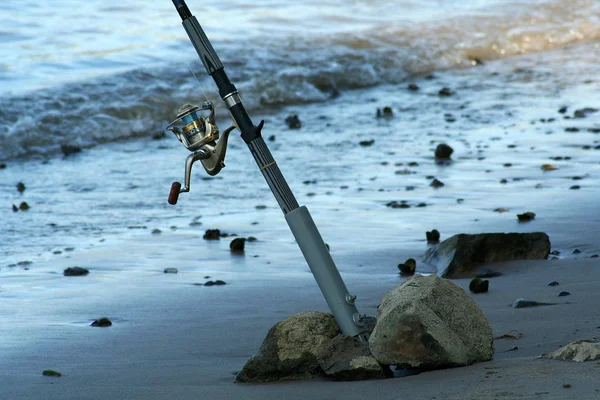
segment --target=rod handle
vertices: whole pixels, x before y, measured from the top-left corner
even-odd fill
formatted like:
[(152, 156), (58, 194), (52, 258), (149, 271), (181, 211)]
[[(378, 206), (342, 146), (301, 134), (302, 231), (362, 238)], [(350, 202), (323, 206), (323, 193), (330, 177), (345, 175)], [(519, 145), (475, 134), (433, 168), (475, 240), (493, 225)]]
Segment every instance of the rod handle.
[(177, 203), (180, 192), (181, 187), (181, 183), (177, 182), (173, 182), (171, 188), (170, 193), (168, 199), (168, 203), (172, 205), (174, 205)]

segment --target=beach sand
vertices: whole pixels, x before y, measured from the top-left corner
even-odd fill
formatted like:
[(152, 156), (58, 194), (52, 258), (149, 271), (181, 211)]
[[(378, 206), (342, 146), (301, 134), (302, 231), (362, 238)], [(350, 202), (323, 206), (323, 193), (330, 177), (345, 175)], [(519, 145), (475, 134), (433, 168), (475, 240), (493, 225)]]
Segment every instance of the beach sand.
[[(0, 360), (0, 398), (8, 399), (362, 399), (366, 397), (381, 399), (596, 399), (600, 398), (600, 362), (577, 363), (536, 358), (574, 340), (600, 336), (600, 293), (597, 286), (600, 279), (600, 261), (594, 258), (513, 262), (493, 267), (506, 275), (491, 279), (489, 293), (473, 296), (487, 317), (496, 336), (508, 333), (523, 333), (522, 339), (497, 339), (494, 360), (462, 368), (447, 369), (385, 380), (354, 382), (335, 382), (320, 380), (257, 385), (232, 383), (234, 376), (259, 347), (269, 328), (279, 321), (295, 313), (310, 310), (329, 311), (314, 280), (304, 265), (298, 265), (298, 271), (287, 273), (256, 273), (240, 262), (244, 257), (230, 256), (239, 271), (211, 276), (229, 282), (224, 286), (205, 287), (192, 284), (206, 281), (205, 272), (185, 267), (194, 257), (191, 251), (169, 265), (179, 269), (179, 274), (164, 274), (160, 267), (134, 272), (119, 267), (123, 253), (137, 257), (149, 253), (158, 244), (178, 246), (174, 239), (156, 238), (96, 250), (73, 256), (72, 263), (96, 260), (105, 267), (93, 269), (87, 277), (64, 277), (58, 273), (14, 291), (36, 290), (36, 285), (43, 285), (45, 295), (36, 297), (38, 303), (11, 307), (11, 298), (5, 298), (6, 310), (22, 310), (16, 314), (4, 314), (0, 333), (3, 355)], [(351, 292), (357, 294), (359, 311), (374, 315), (381, 296), (402, 282), (396, 272), (365, 275), (348, 273), (343, 275)], [(518, 297), (559, 304), (525, 309), (512, 309), (510, 304)], [(106, 328), (89, 327), (90, 321), (103, 316), (113, 319), (113, 326)], [(59, 370), (64, 376), (57, 378), (41, 376), (45, 369)], [(469, 279), (453, 280), (467, 290)], [(560, 290), (569, 290), (572, 296), (556, 297)], [(53, 296), (52, 286), (60, 287), (61, 296)], [(558, 280), (561, 286), (547, 287), (551, 280)], [(59, 262), (52, 266), (61, 272)]]

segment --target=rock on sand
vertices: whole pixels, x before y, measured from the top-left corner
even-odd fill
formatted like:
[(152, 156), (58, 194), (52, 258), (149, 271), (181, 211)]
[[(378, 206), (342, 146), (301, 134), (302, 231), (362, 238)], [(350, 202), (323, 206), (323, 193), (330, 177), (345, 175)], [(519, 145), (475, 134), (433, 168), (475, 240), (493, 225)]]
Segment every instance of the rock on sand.
[(503, 233), (463, 234), (455, 235), (445, 240), (436, 248), (429, 249), (423, 257), (424, 262), (437, 267), (438, 271), (446, 278), (466, 278), (475, 276), (477, 268), (495, 263), (518, 260), (546, 259), (550, 251), (550, 241), (547, 234), (540, 232), (533, 233)]
[(492, 329), (483, 313), (477, 306), (474, 300), (461, 288), (452, 282), (434, 275), (426, 276), (416, 275), (384, 296), (377, 312), (377, 323), (369, 341), (372, 354), (382, 364), (393, 364), (405, 368), (436, 369), (447, 367), (464, 366), (477, 362), (490, 360), (494, 353)]

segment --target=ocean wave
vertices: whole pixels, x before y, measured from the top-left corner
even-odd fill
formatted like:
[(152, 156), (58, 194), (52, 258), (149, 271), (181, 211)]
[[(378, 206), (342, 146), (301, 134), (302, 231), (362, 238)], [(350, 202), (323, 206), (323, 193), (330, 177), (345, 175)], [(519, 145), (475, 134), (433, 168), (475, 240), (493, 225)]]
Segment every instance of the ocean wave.
[[(246, 107), (252, 110), (325, 101), (345, 90), (402, 82), (414, 76), (445, 69), (464, 68), (489, 60), (547, 50), (571, 44), (600, 39), (600, 2), (589, 0), (517, 2), (500, 10), (480, 11), (479, 15), (455, 17), (409, 25), (404, 21), (393, 24), (389, 22), (367, 30), (334, 34), (277, 38), (270, 36), (259, 42), (251, 41), (240, 43), (218, 41), (216, 46), (230, 76), (242, 94)], [(102, 143), (138, 137), (150, 137), (161, 133), (181, 104), (192, 101), (200, 102), (205, 98), (199, 85), (216, 101), (214, 83), (204, 74), (190, 43), (189, 61), (178, 61), (164, 67), (144, 68), (14, 96), (10, 95), (0, 98), (0, 160), (35, 154), (60, 154), (62, 144), (89, 147)], [(191, 62), (200, 80), (199, 84), (189, 70)]]

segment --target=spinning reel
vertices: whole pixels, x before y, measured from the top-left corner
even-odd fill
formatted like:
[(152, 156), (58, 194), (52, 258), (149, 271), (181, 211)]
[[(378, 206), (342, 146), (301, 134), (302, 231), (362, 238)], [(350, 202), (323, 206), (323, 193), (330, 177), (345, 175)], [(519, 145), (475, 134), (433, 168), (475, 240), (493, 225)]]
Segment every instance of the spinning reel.
[(221, 139), (217, 142), (219, 138), (219, 130), (215, 121), (215, 112), (212, 102), (206, 100), (201, 107), (185, 104), (179, 108), (177, 118), (165, 129), (172, 131), (180, 142), (189, 150), (194, 152), (186, 157), (185, 166), (184, 187), (178, 182), (173, 182), (168, 200), (169, 204), (176, 204), (180, 193), (189, 192), (192, 166), (199, 159), (207, 173), (211, 176), (218, 174), (225, 165), (224, 161), (229, 133), (236, 128), (234, 124), (223, 131)]

